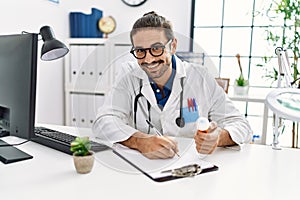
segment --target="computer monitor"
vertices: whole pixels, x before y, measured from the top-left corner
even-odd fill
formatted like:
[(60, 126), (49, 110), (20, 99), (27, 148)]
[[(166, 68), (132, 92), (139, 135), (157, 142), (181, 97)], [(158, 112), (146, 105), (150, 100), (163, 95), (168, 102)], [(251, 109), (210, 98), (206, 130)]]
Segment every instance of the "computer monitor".
[(25, 34), (7, 35), (0, 36), (0, 131), (8, 131), (10, 136), (15, 136), (26, 139), (30, 139), (34, 133), (35, 115), (36, 89), (37, 63), (37, 56), (38, 34), (30, 33)]

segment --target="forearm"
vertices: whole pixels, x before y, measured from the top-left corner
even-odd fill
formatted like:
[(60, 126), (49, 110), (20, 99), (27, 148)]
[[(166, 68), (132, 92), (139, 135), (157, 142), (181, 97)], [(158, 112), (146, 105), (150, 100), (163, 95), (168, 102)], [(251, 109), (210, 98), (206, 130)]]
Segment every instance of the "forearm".
[(219, 147), (233, 145), (237, 144), (232, 140), (232, 139), (228, 131), (224, 129), (223, 128), (220, 132), (218, 141), (218, 145)]

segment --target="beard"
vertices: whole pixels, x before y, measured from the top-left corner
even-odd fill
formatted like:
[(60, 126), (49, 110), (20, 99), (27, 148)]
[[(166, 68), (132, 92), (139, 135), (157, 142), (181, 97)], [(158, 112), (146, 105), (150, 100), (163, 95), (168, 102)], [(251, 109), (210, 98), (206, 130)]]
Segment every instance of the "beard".
[(162, 60), (155, 61), (149, 64), (147, 63), (143, 63), (141, 64), (141, 68), (145, 71), (150, 78), (154, 80), (163, 77), (163, 76), (166, 72), (167, 71), (171, 68), (171, 60), (167, 59), (167, 61), (166, 62)]

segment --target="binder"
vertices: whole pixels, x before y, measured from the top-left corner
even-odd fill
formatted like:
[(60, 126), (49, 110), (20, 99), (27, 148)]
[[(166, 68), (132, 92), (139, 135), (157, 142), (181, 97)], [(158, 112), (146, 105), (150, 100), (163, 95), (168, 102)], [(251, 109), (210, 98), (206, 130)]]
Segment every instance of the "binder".
[(91, 90), (94, 90), (96, 86), (97, 77), (96, 72), (97, 56), (99, 56), (97, 53), (97, 45), (89, 45), (87, 51), (87, 59), (86, 63), (87, 69), (86, 68), (87, 76), (85, 77), (85, 81), (87, 84), (87, 88)]
[(98, 22), (102, 17), (102, 11), (95, 8), (91, 8), (91, 14), (85, 14), (81, 12), (73, 12), (69, 13), (69, 17), (70, 33), (71, 38), (101, 38), (103, 37), (103, 33), (98, 29)]
[[(175, 156), (169, 159), (149, 159), (136, 150), (130, 149), (120, 144), (114, 144), (113, 148), (113, 152), (148, 177), (154, 181), (159, 182), (163, 182), (177, 179), (187, 177), (195, 176), (201, 174), (218, 170), (218, 166), (204, 160), (197, 152), (194, 140), (191, 138), (174, 138), (178, 143), (180, 157)], [(196, 172), (192, 173), (187, 173), (181, 176), (177, 174), (177, 169), (184, 170), (194, 166), (198, 166), (200, 170)]]
[(80, 46), (78, 45), (71, 45), (70, 48), (70, 70), (71, 74), (69, 78), (70, 78), (70, 83), (74, 86), (75, 86), (78, 76), (80, 69)]
[(80, 120), (79, 123), (79, 127), (88, 127), (89, 123), (88, 125), (88, 95), (90, 94), (86, 94), (82, 93), (84, 94), (77, 94), (79, 99), (78, 100), (79, 112), (79, 116)]
[(108, 60), (107, 60), (110, 53), (107, 49), (105, 45), (106, 44), (98, 44), (96, 50), (96, 55), (102, 55), (96, 57), (96, 83), (95, 90), (100, 91), (106, 91), (108, 85), (109, 87), (110, 85), (110, 76), (111, 64), (108, 64), (112, 61)]
[(79, 94), (75, 93), (71, 93), (70, 96), (70, 108), (69, 113), (70, 111), (70, 116), (71, 116), (69, 120), (70, 120), (68, 125), (74, 126), (75, 127), (79, 127), (80, 125), (80, 120), (79, 105), (80, 107), (79, 102)]
[(86, 82), (88, 75), (87, 76), (88, 72), (87, 62), (88, 58), (88, 52), (89, 46), (87, 45), (80, 45), (80, 48), (79, 53), (80, 51), (79, 58), (79, 63), (80, 68), (78, 77), (76, 83), (75, 88), (79, 90), (86, 89), (87, 89), (87, 82)]

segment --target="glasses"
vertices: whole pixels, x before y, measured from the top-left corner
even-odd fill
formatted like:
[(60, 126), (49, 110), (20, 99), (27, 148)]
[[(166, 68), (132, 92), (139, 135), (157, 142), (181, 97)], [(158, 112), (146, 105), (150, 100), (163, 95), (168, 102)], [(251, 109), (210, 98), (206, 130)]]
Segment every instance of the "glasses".
[(164, 45), (153, 45), (152, 47), (148, 48), (132, 48), (132, 50), (130, 52), (134, 57), (138, 59), (142, 59), (146, 57), (147, 51), (148, 50), (150, 54), (154, 57), (158, 57), (162, 55), (164, 53), (164, 49), (172, 42), (172, 39), (171, 39)]

